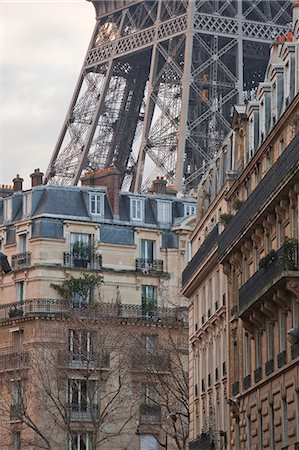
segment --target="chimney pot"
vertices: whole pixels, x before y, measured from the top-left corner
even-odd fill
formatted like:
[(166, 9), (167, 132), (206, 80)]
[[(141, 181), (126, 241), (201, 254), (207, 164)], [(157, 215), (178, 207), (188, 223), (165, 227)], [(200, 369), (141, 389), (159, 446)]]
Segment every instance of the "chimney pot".
[(44, 175), (40, 170), (39, 168), (33, 170), (35, 171), (30, 175), (31, 179), (31, 186), (33, 187), (38, 186), (42, 184), (43, 176)]
[(16, 176), (17, 177), (13, 179), (13, 190), (17, 192), (21, 191), (22, 193), (22, 185), (24, 180), (21, 178), (20, 177), (18, 173)]

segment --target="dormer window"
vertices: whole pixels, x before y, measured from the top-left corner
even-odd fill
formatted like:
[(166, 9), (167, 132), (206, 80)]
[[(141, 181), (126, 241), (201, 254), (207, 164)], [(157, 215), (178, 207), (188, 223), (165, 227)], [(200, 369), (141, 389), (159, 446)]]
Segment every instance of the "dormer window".
[(3, 200), (4, 210), (4, 220), (7, 221), (11, 221), (12, 219), (12, 198), (7, 198)]
[(89, 203), (90, 211), (91, 215), (101, 216), (101, 218), (104, 214), (104, 194), (102, 193), (90, 193), (89, 196)]
[(132, 198), (134, 197), (130, 198), (130, 210), (131, 220), (139, 221), (143, 221), (144, 219), (144, 199), (138, 198)]
[(169, 201), (158, 201), (157, 205), (158, 215), (158, 222), (163, 223), (171, 223), (172, 221), (172, 209), (171, 211), (172, 203)]
[(196, 205), (192, 204), (186, 204), (188, 203), (184, 204), (184, 216), (188, 216), (196, 214)]
[(32, 197), (31, 192), (30, 192), (23, 194), (23, 216), (28, 216), (31, 214), (32, 206)]

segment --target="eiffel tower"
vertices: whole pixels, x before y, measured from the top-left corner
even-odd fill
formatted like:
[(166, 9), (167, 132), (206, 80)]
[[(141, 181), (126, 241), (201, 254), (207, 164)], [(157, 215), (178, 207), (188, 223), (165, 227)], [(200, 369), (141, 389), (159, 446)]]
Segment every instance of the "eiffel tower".
[(206, 167), (230, 129), (232, 106), (251, 99), (258, 82), (263, 80), (269, 53), (269, 46), (276, 36), (288, 33), (291, 20), (291, 2), (285, 0), (101, 0), (92, 2), (96, 11), (96, 23), (78, 81), (60, 134), (45, 176), (45, 183), (75, 185), (84, 171), (96, 171), (112, 166), (116, 167), (121, 173), (123, 188), (135, 192), (146, 190), (150, 181), (158, 175), (164, 176), (179, 192), (188, 191), (197, 184)]

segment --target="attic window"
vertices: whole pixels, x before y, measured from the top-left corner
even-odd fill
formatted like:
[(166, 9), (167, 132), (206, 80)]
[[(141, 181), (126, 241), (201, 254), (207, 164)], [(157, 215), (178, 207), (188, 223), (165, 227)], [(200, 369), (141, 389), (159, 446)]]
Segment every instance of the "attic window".
[(158, 201), (157, 205), (158, 213), (158, 221), (162, 223), (171, 223), (172, 221), (172, 215), (171, 206), (172, 206), (171, 202), (167, 201)]
[(7, 198), (3, 200), (4, 210), (4, 220), (7, 221), (11, 221), (12, 219), (12, 198)]
[(104, 215), (104, 194), (102, 193), (90, 193), (89, 196), (90, 213), (93, 215), (102, 216)]
[(31, 214), (32, 206), (32, 197), (31, 192), (30, 192), (23, 194), (23, 216), (28, 216)]
[(144, 220), (144, 199), (138, 198), (130, 198), (130, 212), (131, 220), (142, 221)]
[(192, 204), (190, 204), (186, 203), (185, 205), (184, 203), (184, 216), (188, 216), (193, 215), (196, 213), (196, 205)]

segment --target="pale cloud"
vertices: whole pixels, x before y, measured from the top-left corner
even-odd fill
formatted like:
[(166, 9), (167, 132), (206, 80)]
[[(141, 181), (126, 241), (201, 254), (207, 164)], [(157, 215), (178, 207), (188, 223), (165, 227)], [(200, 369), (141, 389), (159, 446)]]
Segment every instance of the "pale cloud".
[(13, 177), (18, 173), (26, 180), (25, 187), (29, 187), (29, 174), (37, 167), (45, 171), (51, 156), (67, 110), (84, 58), (95, 22), (93, 5), (83, 0), (63, 1), (48, 1), (44, 0), (28, 1), (0, 1), (2, 21), (1, 44), (1, 144), (0, 157), (0, 184), (10, 184)]

